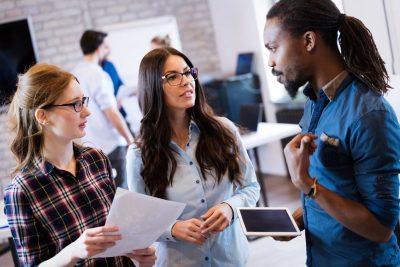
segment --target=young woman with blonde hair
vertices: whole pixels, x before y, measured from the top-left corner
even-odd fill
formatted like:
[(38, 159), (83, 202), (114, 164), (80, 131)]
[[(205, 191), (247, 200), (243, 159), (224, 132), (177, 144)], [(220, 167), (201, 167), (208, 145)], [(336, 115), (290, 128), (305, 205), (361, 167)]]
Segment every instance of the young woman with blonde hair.
[(116, 226), (104, 226), (105, 222), (115, 191), (109, 160), (102, 151), (76, 144), (73, 140), (84, 136), (87, 119), (90, 113), (87, 107), (89, 99), (84, 96), (77, 80), (72, 74), (52, 65), (38, 64), (29, 69), (25, 74), (19, 76), (18, 87), (10, 106), (9, 113), (12, 132), (12, 140), (11, 149), (17, 162), (12, 183), (5, 189), (5, 211), (21, 265), (26, 266), (96, 266), (134, 266), (129, 257), (140, 262), (141, 266), (152, 266), (155, 261), (154, 248), (149, 248), (132, 252), (125, 257), (103, 258), (90, 258), (112, 246), (121, 239)]

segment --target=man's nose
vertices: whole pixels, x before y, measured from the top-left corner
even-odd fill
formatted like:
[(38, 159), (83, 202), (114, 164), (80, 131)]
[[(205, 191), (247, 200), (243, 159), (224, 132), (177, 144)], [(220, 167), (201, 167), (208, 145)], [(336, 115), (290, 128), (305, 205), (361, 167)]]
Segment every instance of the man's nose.
[(275, 66), (275, 62), (272, 56), (270, 55), (269, 54), (268, 61), (268, 66), (270, 67), (274, 67)]

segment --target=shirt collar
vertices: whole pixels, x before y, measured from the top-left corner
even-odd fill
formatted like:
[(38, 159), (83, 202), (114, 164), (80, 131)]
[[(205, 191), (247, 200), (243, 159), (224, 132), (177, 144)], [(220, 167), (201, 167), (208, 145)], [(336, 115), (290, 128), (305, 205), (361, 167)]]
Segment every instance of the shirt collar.
[(348, 75), (348, 71), (344, 70), (340, 73), (334, 78), (324, 86), (323, 85), (322, 89), (330, 101), (335, 97), (337, 90), (341, 84)]
[(198, 126), (195, 121), (191, 120), (189, 126), (189, 135), (193, 132), (191, 131), (195, 132), (200, 133), (200, 130)]
[[(188, 144), (190, 144), (192, 140), (193, 133), (195, 133), (197, 136), (200, 132), (200, 130), (198, 126), (195, 121), (191, 120), (188, 127), (189, 138), (188, 139)], [(170, 144), (170, 146), (178, 153), (180, 153), (180, 149), (178, 149), (178, 145), (173, 141), (171, 139)]]
[[(322, 88), (322, 90), (326, 96), (331, 102), (333, 99), (336, 95), (337, 91), (341, 84), (345, 79), (348, 75), (348, 71), (344, 70), (341, 72), (335, 77), (325, 85)], [(317, 97), (313, 89), (309, 83), (305, 88), (303, 92), (307, 97), (314, 101), (318, 98)]]
[[(45, 160), (44, 162), (42, 158), (43, 157), (37, 157), (33, 162), (34, 167), (45, 175), (49, 175), (56, 167), (51, 163)], [(83, 159), (83, 155), (82, 151), (83, 147), (77, 144), (73, 143), (73, 150), (76, 161), (79, 161)]]

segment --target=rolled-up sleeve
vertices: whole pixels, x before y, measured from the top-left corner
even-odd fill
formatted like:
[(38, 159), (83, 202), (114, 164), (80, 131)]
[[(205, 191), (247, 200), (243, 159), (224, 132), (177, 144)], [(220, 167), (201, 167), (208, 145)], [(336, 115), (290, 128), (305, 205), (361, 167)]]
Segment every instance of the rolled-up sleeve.
[(389, 112), (383, 111), (373, 111), (363, 116), (351, 129), (350, 146), (354, 162), (354, 168), (356, 183), (362, 199), (363, 204), (373, 213), (382, 224), (389, 228), (394, 229), (399, 219), (399, 182), (400, 162), (400, 129), (395, 115)]

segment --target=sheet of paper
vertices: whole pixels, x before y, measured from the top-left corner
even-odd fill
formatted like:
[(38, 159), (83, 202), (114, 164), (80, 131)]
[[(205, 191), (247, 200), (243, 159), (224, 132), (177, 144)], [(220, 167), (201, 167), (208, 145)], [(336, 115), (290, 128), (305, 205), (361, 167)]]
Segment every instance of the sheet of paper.
[(111, 257), (123, 255), (136, 249), (140, 249), (148, 247), (156, 241), (161, 235), (179, 216), (182, 212), (186, 204), (177, 202), (169, 201), (133, 192), (118, 187), (106, 221), (106, 225), (117, 225), (120, 230), (119, 232), (122, 236), (122, 240), (117, 241), (116, 245), (108, 249), (104, 252), (94, 256), (95, 258), (104, 257)]

